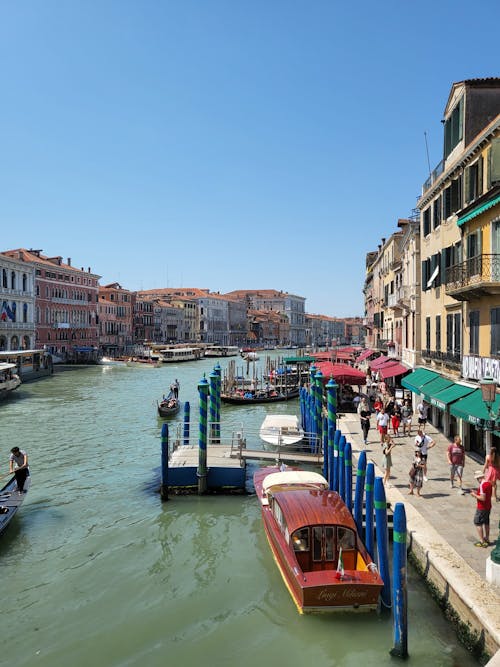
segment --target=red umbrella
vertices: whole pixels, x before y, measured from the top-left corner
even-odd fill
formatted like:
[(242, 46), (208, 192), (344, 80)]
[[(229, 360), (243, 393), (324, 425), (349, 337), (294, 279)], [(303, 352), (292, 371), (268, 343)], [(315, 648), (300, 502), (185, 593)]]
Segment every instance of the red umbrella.
[(346, 364), (340, 363), (324, 362), (320, 362), (314, 365), (324, 376), (326, 382), (331, 375), (338, 384), (364, 385), (366, 381), (366, 374)]

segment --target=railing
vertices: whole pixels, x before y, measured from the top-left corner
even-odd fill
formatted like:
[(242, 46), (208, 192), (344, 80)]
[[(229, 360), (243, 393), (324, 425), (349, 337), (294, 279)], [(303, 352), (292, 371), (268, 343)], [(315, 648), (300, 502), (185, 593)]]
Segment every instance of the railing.
[(423, 185), (422, 190), (423, 195), (432, 185), (439, 177), (444, 171), (444, 160), (441, 160), (436, 167), (431, 173), (429, 177)]
[(448, 268), (445, 275), (446, 291), (467, 287), (483, 283), (500, 282), (500, 254), (483, 254), (468, 259), (461, 263)]
[(33, 322), (31, 323), (18, 322), (6, 321), (7, 322), (0, 321), (0, 330), (6, 329), (11, 330), (17, 329), (15, 330), (30, 330), (34, 331), (35, 326)]
[(422, 357), (426, 359), (435, 360), (441, 361), (453, 366), (461, 366), (462, 357), (460, 352), (452, 352), (450, 351), (446, 352), (423, 349), (421, 352)]

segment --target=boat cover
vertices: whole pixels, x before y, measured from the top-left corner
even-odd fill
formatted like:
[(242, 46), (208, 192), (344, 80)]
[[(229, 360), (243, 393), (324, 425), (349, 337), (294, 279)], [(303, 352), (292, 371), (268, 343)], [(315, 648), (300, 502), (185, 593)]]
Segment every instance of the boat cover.
[(263, 491), (267, 492), (271, 487), (279, 485), (304, 485), (306, 484), (319, 485), (326, 489), (328, 486), (328, 482), (321, 474), (308, 471), (289, 470), (287, 471), (272, 473), (266, 476), (263, 482)]

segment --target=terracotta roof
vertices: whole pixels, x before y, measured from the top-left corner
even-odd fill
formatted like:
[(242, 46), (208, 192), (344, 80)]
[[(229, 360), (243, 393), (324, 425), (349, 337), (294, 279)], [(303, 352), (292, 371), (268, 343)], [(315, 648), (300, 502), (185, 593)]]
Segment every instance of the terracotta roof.
[(3, 251), (1, 254), (30, 263), (35, 263), (53, 267), (51, 268), (58, 267), (62, 269), (85, 274), (99, 278), (101, 277), (89, 270), (88, 271), (82, 268), (80, 269), (67, 263), (62, 262), (62, 256), (48, 257), (42, 254), (40, 250), (27, 250), (23, 248), (18, 249)]

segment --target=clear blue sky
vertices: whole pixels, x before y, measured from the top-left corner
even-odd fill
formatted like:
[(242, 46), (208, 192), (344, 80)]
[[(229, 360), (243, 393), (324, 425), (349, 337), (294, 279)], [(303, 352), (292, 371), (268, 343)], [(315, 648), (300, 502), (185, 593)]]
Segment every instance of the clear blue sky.
[(442, 115), (453, 81), (499, 75), (498, 32), (499, 2), (483, 1), (474, 9), (464, 1), (364, 2), (253, 0), (106, 1), (0, 0), (0, 250), (32, 246), (102, 274), (101, 284), (117, 281), (130, 290), (181, 286), (206, 287), (224, 292), (236, 289), (274, 288), (305, 296), (307, 312), (341, 316), (362, 315), (365, 254), (396, 229), (397, 218), (410, 215), (428, 173), (424, 131), (428, 140), (431, 169), (440, 161), (442, 150)]

